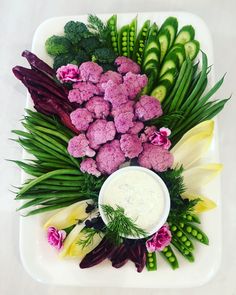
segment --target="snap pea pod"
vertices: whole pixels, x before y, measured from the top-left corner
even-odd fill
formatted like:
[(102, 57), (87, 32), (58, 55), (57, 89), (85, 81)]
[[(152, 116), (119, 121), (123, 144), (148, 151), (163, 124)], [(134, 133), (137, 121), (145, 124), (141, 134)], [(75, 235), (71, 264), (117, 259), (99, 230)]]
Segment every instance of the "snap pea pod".
[(119, 33), (118, 36), (119, 51), (119, 55), (129, 57), (129, 25), (126, 25), (121, 28)]
[(164, 248), (163, 251), (159, 252), (163, 258), (167, 261), (172, 268), (174, 270), (178, 268), (179, 266), (177, 258), (175, 255), (174, 251), (172, 250), (171, 246), (168, 246)]
[(191, 213), (190, 215), (190, 213), (183, 216), (183, 217), (186, 221), (200, 224), (201, 222), (199, 216), (195, 214)]
[(187, 260), (191, 262), (194, 262), (194, 257), (190, 250), (186, 248), (185, 245), (176, 239), (174, 238), (172, 238), (171, 242), (174, 246)]
[(171, 227), (170, 227), (173, 237), (174, 237), (182, 243), (183, 243), (186, 248), (190, 251), (192, 251), (194, 250), (194, 246), (193, 244), (186, 234), (183, 230), (184, 223), (180, 223), (179, 225), (173, 224), (171, 222)]
[(146, 253), (146, 267), (148, 271), (156, 271), (157, 269), (157, 265), (156, 252), (151, 253), (147, 252)]
[(107, 23), (108, 27), (110, 30), (111, 34), (111, 38), (113, 50), (117, 53), (119, 52), (118, 45), (118, 39), (117, 22), (117, 15), (113, 15), (108, 19)]
[(132, 21), (129, 28), (129, 57), (132, 57), (134, 52), (134, 47), (136, 42), (137, 30), (137, 15)]
[(185, 223), (183, 229), (184, 232), (193, 238), (202, 243), (206, 245), (209, 245), (209, 240), (206, 234), (199, 228), (195, 225), (189, 223)]
[(147, 20), (143, 25), (138, 35), (136, 40), (134, 49), (133, 54), (133, 59), (140, 65), (142, 64), (143, 60), (143, 55), (146, 42), (146, 41), (148, 37), (150, 26), (150, 20)]

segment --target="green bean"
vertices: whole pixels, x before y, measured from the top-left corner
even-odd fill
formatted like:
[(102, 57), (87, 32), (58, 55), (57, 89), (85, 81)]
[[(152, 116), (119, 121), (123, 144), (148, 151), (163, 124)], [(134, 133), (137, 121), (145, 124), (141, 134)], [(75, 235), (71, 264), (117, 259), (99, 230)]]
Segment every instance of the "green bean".
[[(82, 177), (83, 173), (78, 174), (80, 173), (77, 174), (80, 176), (76, 176), (62, 175), (58, 175), (51, 177), (52, 179), (61, 180), (65, 180), (72, 181), (81, 180), (81, 175)], [(78, 172), (80, 172), (79, 169)]]
[(26, 215), (22, 215), (26, 217), (29, 216), (35, 215), (39, 213), (42, 213), (58, 209), (60, 209), (64, 207), (68, 206), (74, 203), (74, 201), (70, 201), (66, 202), (62, 204), (50, 206), (40, 208), (33, 210), (29, 212)]
[(208, 63), (207, 60), (207, 56), (203, 51), (202, 53), (202, 70), (198, 81), (195, 87), (192, 92), (181, 107), (181, 110), (183, 110), (187, 109), (189, 104), (191, 103), (195, 96), (198, 92), (204, 82), (207, 77), (207, 67)]
[(179, 266), (178, 261), (175, 255), (173, 250), (172, 250), (171, 246), (168, 246), (164, 248), (163, 251), (160, 252), (161, 256), (169, 263), (173, 270), (177, 269)]
[(199, 228), (195, 225), (189, 223), (185, 223), (183, 230), (185, 232), (193, 238), (202, 243), (206, 245), (209, 245), (209, 240), (206, 234)]
[(51, 135), (53, 135), (61, 139), (65, 142), (68, 143), (68, 142), (70, 138), (66, 136), (63, 135), (63, 134), (56, 131), (52, 130), (51, 129), (39, 126), (34, 126), (34, 129), (42, 132), (47, 133)]
[(80, 177), (80, 179), (75, 181), (74, 180), (70, 181), (64, 180), (57, 180), (49, 179), (42, 182), (42, 184), (56, 185), (63, 186), (81, 186), (81, 182), (79, 181), (83, 180), (83, 177)]
[(70, 165), (67, 164), (66, 166), (64, 163), (53, 162), (54, 161), (50, 162), (42, 162), (38, 163), (38, 166), (44, 168), (42, 167), (49, 168), (52, 170), (55, 170), (57, 168), (70, 169), (74, 167), (72, 164)]
[(33, 199), (23, 204), (23, 205), (16, 209), (16, 211), (21, 211), (19, 210), (25, 209), (32, 206), (40, 205), (43, 201), (45, 199), (41, 198), (36, 198), (38, 199)]
[(70, 198), (74, 197), (75, 198), (83, 196), (84, 194), (76, 190), (77, 191), (71, 192), (53, 192), (37, 193), (29, 193), (25, 194), (25, 193), (20, 195), (19, 193), (15, 199), (17, 200), (22, 199), (30, 199), (41, 198), (48, 199), (52, 197), (52, 196), (59, 199), (62, 198)]
[(11, 132), (20, 136), (22, 136), (26, 138), (32, 139), (33, 137), (30, 133), (19, 130), (12, 130)]
[(77, 170), (73, 169), (58, 169), (60, 170), (56, 170), (46, 173), (39, 177), (35, 179), (25, 186), (19, 191), (19, 194), (23, 194), (24, 193), (34, 186), (42, 181), (55, 175), (67, 174), (76, 175), (78, 174)]
[(72, 186), (53, 185), (43, 184), (38, 184), (40, 185), (35, 185), (34, 188), (36, 189), (40, 189), (38, 190), (42, 189), (55, 191), (73, 191), (79, 188), (76, 186), (72, 187)]
[(154, 252), (152, 253), (146, 252), (146, 267), (148, 271), (153, 271), (157, 270), (157, 264), (156, 253)]

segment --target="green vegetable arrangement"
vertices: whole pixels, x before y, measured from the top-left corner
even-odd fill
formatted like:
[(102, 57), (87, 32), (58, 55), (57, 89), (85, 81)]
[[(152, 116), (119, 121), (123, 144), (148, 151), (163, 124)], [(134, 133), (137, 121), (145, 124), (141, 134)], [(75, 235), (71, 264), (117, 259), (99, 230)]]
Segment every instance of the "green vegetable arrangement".
[[(209, 239), (199, 226), (200, 220), (198, 213), (214, 207), (210, 200), (202, 196), (194, 195), (190, 188), (185, 185), (188, 175), (206, 173), (206, 178), (217, 171), (204, 166), (193, 166), (195, 159), (199, 160), (210, 144), (213, 132), (213, 121), (209, 121), (223, 109), (228, 99), (212, 100), (213, 96), (222, 85), (224, 77), (219, 80), (209, 91), (208, 86), (208, 78), (211, 68), (208, 64), (207, 55), (201, 51), (201, 64), (196, 60), (200, 51), (200, 43), (195, 38), (195, 30), (190, 24), (179, 28), (178, 20), (174, 17), (168, 17), (161, 26), (147, 19), (138, 31), (138, 16), (120, 28), (117, 15), (113, 15), (104, 23), (96, 15), (89, 15), (87, 24), (77, 21), (68, 21), (64, 27), (64, 33), (60, 36), (53, 35), (45, 41), (46, 52), (53, 58), (53, 69), (29, 52), (24, 53), (31, 66), (31, 70), (21, 67), (15, 67), (13, 72), (29, 90), (37, 111), (26, 110), (22, 125), (25, 130), (12, 130), (18, 137), (15, 141), (20, 144), (33, 159), (22, 161), (14, 161), (29, 177), (17, 190), (15, 199), (23, 202), (17, 210), (23, 210), (25, 216), (52, 211), (53, 215), (45, 224), (50, 241), (50, 230), (54, 238), (50, 245), (63, 248), (60, 257), (71, 256), (83, 258), (79, 267), (84, 268), (93, 267), (108, 258), (114, 267), (119, 268), (131, 260), (139, 273), (146, 266), (147, 271), (156, 271), (158, 267), (158, 253), (175, 271), (179, 266), (177, 253), (190, 262), (194, 262), (195, 241), (205, 245), (209, 245)], [(142, 142), (139, 157), (144, 149), (144, 145), (155, 145), (145, 132), (150, 128), (155, 128), (155, 136), (161, 136), (161, 140), (171, 143), (171, 151), (166, 151), (170, 147), (162, 149), (163, 158), (173, 156), (173, 163), (160, 173), (151, 162), (149, 169), (155, 172), (163, 181), (168, 190), (171, 202), (169, 215), (164, 225), (151, 237), (128, 216), (125, 209), (119, 206), (113, 207), (108, 204), (100, 205), (107, 221), (106, 225), (99, 212), (98, 196), (101, 188), (108, 176), (100, 171), (97, 177), (82, 170), (81, 163), (85, 160), (97, 161), (98, 147), (90, 148), (87, 133), (75, 128), (78, 121), (72, 124), (71, 113), (78, 111), (89, 114), (92, 124), (100, 120), (113, 125), (111, 109), (105, 117), (93, 117), (96, 110), (88, 111), (87, 104), (91, 98), (102, 99), (95, 81), (85, 80), (80, 84), (91, 87), (81, 91), (80, 102), (75, 100), (76, 94), (69, 99), (69, 93), (77, 91), (70, 79), (63, 83), (58, 77), (56, 69), (71, 64), (79, 66), (86, 61), (92, 61), (103, 68), (103, 72), (110, 70), (116, 71), (118, 66), (115, 61), (118, 56), (129, 58), (142, 75), (135, 73), (136, 77), (147, 79), (147, 83), (135, 97), (134, 105), (138, 106), (140, 96), (152, 96), (152, 100), (160, 106), (162, 115), (138, 122), (143, 126), (137, 134), (138, 140), (146, 136), (146, 143)], [(83, 156), (74, 157), (68, 152), (69, 141), (82, 134), (88, 142)], [(122, 136), (130, 136), (129, 132), (122, 134), (116, 130), (112, 142), (121, 142)], [(124, 162), (129, 158), (132, 165), (137, 165), (137, 157), (130, 158), (123, 154)], [(104, 93), (102, 102), (113, 109), (112, 100), (106, 99)], [(191, 149), (195, 158), (188, 163), (187, 158)], [(124, 82), (125, 76), (122, 72), (114, 72)], [(100, 150), (110, 141), (98, 145)], [(93, 152), (93, 156), (87, 156), (88, 150)], [(58, 234), (58, 244), (55, 244), (55, 238)], [(123, 93), (118, 91), (118, 95), (122, 97)], [(161, 133), (163, 126), (165, 135)], [(114, 93), (110, 91), (111, 99)], [(199, 147), (197, 152), (195, 146)]]

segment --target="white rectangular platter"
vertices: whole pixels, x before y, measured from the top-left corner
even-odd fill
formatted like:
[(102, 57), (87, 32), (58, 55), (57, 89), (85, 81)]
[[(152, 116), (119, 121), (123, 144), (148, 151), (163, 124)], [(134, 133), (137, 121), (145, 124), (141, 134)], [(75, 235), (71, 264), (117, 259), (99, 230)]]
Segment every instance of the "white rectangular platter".
[[(27, 272), (36, 280), (44, 283), (71, 286), (109, 287), (142, 288), (178, 288), (199, 286), (210, 280), (216, 272), (220, 265), (221, 249), (221, 214), (220, 182), (219, 178), (205, 189), (204, 193), (218, 204), (218, 208), (202, 215), (202, 228), (208, 234), (210, 241), (210, 246), (204, 246), (196, 243), (195, 262), (191, 263), (178, 256), (179, 260), (180, 268), (174, 271), (169, 266), (158, 254), (158, 270), (155, 272), (148, 272), (144, 269), (143, 273), (137, 273), (133, 264), (129, 263), (120, 269), (112, 268), (108, 260), (95, 267), (83, 270), (79, 268), (79, 261), (75, 259), (68, 259), (62, 260), (58, 258), (56, 251), (48, 245), (46, 240), (45, 231), (42, 226), (47, 217), (56, 212), (36, 216), (20, 218), (20, 250), (22, 262)], [(173, 16), (177, 17), (180, 27), (187, 24), (192, 24), (196, 31), (196, 39), (200, 41), (202, 50), (207, 53), (209, 60), (209, 64), (213, 64), (212, 44), (210, 34), (206, 25), (200, 18), (192, 14), (181, 12), (151, 12), (151, 13), (138, 13), (138, 23), (140, 27), (145, 20), (149, 19), (161, 25), (168, 16)], [(69, 16), (49, 19), (40, 25), (35, 33), (32, 47), (32, 51), (47, 63), (51, 64), (52, 60), (46, 53), (44, 45), (46, 39), (53, 34), (62, 34), (65, 23), (71, 20), (86, 22), (87, 16), (82, 14), (81, 16)], [(216, 130), (212, 146), (206, 160), (213, 162), (218, 161), (218, 149), (217, 130)], [(136, 15), (135, 12), (126, 14), (118, 14), (118, 25), (121, 26), (130, 22)], [(107, 19), (112, 15), (97, 15), (103, 19)], [(32, 107), (31, 102), (28, 96), (27, 107)], [(212, 83), (213, 78), (211, 72), (210, 83)], [(24, 181), (27, 175), (22, 175)]]

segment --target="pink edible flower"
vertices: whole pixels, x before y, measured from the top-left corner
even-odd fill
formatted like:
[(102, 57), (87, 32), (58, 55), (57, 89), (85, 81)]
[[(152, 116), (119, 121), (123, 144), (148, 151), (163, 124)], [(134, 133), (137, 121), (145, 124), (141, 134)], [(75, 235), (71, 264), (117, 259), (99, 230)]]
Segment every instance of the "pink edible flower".
[(139, 138), (136, 134), (125, 134), (121, 136), (120, 143), (121, 150), (124, 152), (125, 156), (131, 159), (132, 159), (139, 156), (143, 149), (141, 140)]
[(165, 171), (173, 165), (173, 155), (167, 150), (162, 147), (148, 143), (144, 143), (143, 146), (143, 152), (139, 155), (138, 160), (138, 162), (141, 166), (146, 168), (155, 170), (157, 172), (163, 172)]
[(90, 148), (89, 146), (89, 142), (85, 135), (86, 134), (81, 134), (77, 136), (75, 136), (69, 140), (67, 149), (70, 155), (77, 158), (86, 156), (91, 157), (92, 157), (95, 155), (95, 151)]
[(62, 248), (64, 239), (66, 238), (66, 232), (63, 230), (58, 230), (54, 227), (48, 227), (47, 232), (47, 239), (49, 244), (54, 247), (58, 250), (60, 250)]
[(126, 133), (130, 128), (134, 126), (133, 120), (134, 118), (134, 114), (131, 112), (124, 112), (126, 113), (121, 113), (118, 115), (114, 117), (115, 126), (118, 133)]
[(151, 253), (157, 251), (161, 251), (166, 247), (169, 245), (170, 245), (172, 237), (171, 232), (169, 229), (169, 227), (166, 223), (166, 225), (162, 226), (150, 239), (146, 241), (146, 247), (148, 251), (149, 252)]
[(155, 131), (149, 138), (150, 142), (155, 145), (162, 146), (163, 148), (168, 150), (170, 148), (171, 144), (170, 139), (169, 141), (168, 137), (171, 133), (170, 129), (163, 127), (158, 130), (160, 131)]
[(104, 100), (103, 98), (98, 96), (95, 96), (89, 100), (86, 104), (86, 108), (92, 113), (93, 117), (98, 119), (103, 118), (103, 119), (107, 117), (109, 115), (110, 111), (110, 104), (109, 102)]
[(114, 71), (109, 70), (101, 75), (99, 82), (98, 81), (97, 85), (101, 93), (104, 93), (104, 87), (106, 87), (106, 83), (110, 80), (117, 84), (117, 85), (122, 83), (123, 81), (122, 75), (121, 74)]
[(151, 119), (160, 117), (163, 113), (160, 102), (155, 98), (151, 96), (145, 95), (143, 96), (141, 96), (140, 100), (136, 103), (135, 108), (135, 113), (138, 118), (143, 121), (146, 121)]
[(77, 65), (71, 64), (67, 64), (67, 65), (59, 67), (57, 70), (56, 77), (57, 75), (58, 80), (62, 83), (75, 82), (79, 81), (79, 69)]
[(98, 83), (100, 79), (101, 75), (103, 71), (102, 67), (97, 64), (97, 63), (90, 61), (89, 61), (81, 64), (79, 68), (80, 74), (80, 80), (83, 81), (89, 81), (93, 83)]
[(105, 91), (104, 98), (105, 100), (109, 101), (112, 105), (113, 107), (117, 107), (127, 102), (128, 100), (128, 92), (126, 86), (123, 84), (119, 84), (119, 85), (115, 83), (111, 80), (110, 80), (106, 83), (101, 85), (103, 86)]
[(124, 56), (120, 56), (116, 58), (115, 63), (118, 67), (118, 72), (122, 74), (127, 74), (125, 73), (131, 72), (135, 74), (139, 74), (140, 72), (140, 66), (132, 60)]
[(103, 119), (98, 119), (90, 125), (86, 134), (89, 141), (90, 146), (94, 149), (98, 149), (100, 145), (105, 143), (114, 139), (116, 132), (114, 122), (110, 121), (107, 121)]
[(88, 159), (85, 159), (81, 162), (80, 167), (81, 172), (85, 173), (86, 171), (89, 174), (93, 175), (97, 177), (101, 176), (101, 172), (97, 169), (97, 165), (95, 160), (90, 158), (86, 158)]
[(77, 129), (79, 131), (86, 131), (88, 128), (90, 123), (93, 122), (93, 118), (91, 113), (85, 108), (78, 108), (70, 114), (70, 116), (72, 123)]
[(104, 174), (108, 174), (109, 175), (116, 171), (118, 169), (121, 164), (125, 162), (125, 156), (123, 152), (121, 150), (119, 140), (114, 140), (109, 143), (107, 143), (100, 148), (97, 154), (96, 159), (98, 169)]
[(129, 98), (132, 99), (133, 99), (139, 94), (143, 87), (145, 87), (148, 81), (148, 79), (146, 75), (135, 74), (131, 72), (129, 72), (123, 77), (124, 81), (124, 85), (126, 85), (128, 92)]
[(69, 93), (68, 98), (70, 102), (75, 102), (81, 104), (84, 102), (88, 101), (89, 99), (95, 95), (98, 95), (100, 92), (97, 86), (93, 84), (90, 82), (78, 82), (73, 84), (73, 89), (69, 91)]

